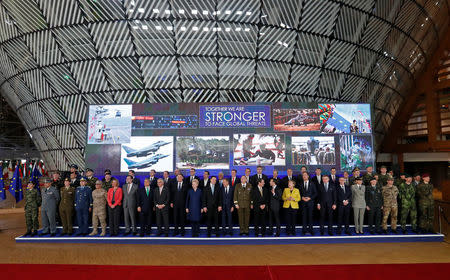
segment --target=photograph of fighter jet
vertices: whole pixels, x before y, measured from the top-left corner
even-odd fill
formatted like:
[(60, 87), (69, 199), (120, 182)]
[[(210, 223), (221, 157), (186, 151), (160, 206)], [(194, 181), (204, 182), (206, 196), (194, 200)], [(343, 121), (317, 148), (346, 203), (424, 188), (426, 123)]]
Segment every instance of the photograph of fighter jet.
[(372, 140), (371, 136), (342, 135), (344, 136), (340, 136), (340, 156), (341, 170), (352, 171), (355, 167), (359, 167), (361, 169), (365, 169), (369, 166), (373, 166), (374, 157), (373, 153), (372, 144)]
[(336, 165), (335, 148), (335, 142), (334, 137), (325, 136), (317, 137), (309, 136), (304, 137), (292, 137), (292, 165)]
[(279, 131), (320, 131), (319, 110), (317, 109), (273, 109), (274, 121), (274, 130)]
[(188, 169), (192, 168), (205, 169), (229, 169), (229, 157), (230, 143), (229, 136), (209, 136), (207, 137), (201, 136), (183, 137), (176, 137), (176, 167), (180, 169)]
[(130, 142), (131, 132), (131, 125), (132, 105), (90, 105), (89, 108), (88, 131), (87, 144), (121, 144)]
[(370, 104), (319, 104), (320, 115), (321, 133), (330, 134), (342, 134), (346, 133), (357, 134), (365, 134), (372, 133), (370, 108)]
[(173, 171), (173, 154), (174, 146), (173, 141), (174, 141), (172, 136), (132, 136), (130, 139), (130, 143), (121, 145), (121, 159), (120, 172), (126, 172), (131, 169), (132, 169), (138, 172), (148, 172), (152, 169), (154, 169), (158, 172), (169, 171), (169, 172)]
[(278, 134), (268, 133), (266, 134), (234, 134), (233, 139), (233, 165), (238, 166), (238, 165), (265, 166), (273, 165), (274, 166), (285, 166), (285, 134)]

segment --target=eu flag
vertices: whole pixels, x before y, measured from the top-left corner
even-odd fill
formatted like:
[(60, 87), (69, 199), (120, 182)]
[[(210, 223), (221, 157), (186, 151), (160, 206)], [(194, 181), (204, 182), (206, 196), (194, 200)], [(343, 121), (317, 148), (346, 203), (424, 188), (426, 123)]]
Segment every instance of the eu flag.
[(35, 185), (35, 188), (39, 191), (40, 191), (39, 184), (39, 179), (42, 175), (37, 166), (35, 163), (34, 168), (31, 174), (31, 181), (33, 181)]
[(20, 167), (16, 166), (11, 183), (9, 189), (10, 193), (15, 197), (16, 201), (16, 203), (22, 200), (23, 198), (23, 193), (21, 180), (19, 172), (19, 168)]
[(3, 172), (2, 166), (0, 166), (0, 198), (1, 200), (5, 200), (6, 198), (6, 192), (4, 187)]

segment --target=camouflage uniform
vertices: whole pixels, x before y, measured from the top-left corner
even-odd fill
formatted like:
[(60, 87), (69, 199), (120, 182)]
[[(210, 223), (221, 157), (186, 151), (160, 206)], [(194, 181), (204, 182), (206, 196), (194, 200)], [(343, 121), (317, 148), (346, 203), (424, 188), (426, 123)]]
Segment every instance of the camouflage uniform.
[(416, 230), (417, 224), (417, 213), (415, 195), (415, 189), (412, 184), (408, 184), (405, 182), (399, 186), (399, 198), (401, 202), (401, 225), (404, 232), (406, 229), (406, 221), (409, 213), (412, 227), (413, 230)]
[(390, 214), (391, 216), (391, 230), (396, 231), (397, 225), (398, 206), (397, 201), (398, 192), (398, 188), (394, 185), (390, 187), (386, 185), (382, 187), (383, 203), (383, 217), (382, 226), (383, 230), (387, 231), (387, 221)]
[(71, 235), (73, 232), (73, 223), (74, 203), (75, 193), (76, 191), (74, 187), (70, 185), (67, 189), (65, 186), (60, 189), (60, 194), (61, 198), (59, 206), (59, 211), (61, 219), (63, 229), (62, 230), (62, 234), (67, 234)]
[(106, 218), (107, 192), (102, 188), (98, 189), (95, 189), (92, 193), (93, 203), (93, 207), (92, 222), (93, 230), (91, 234), (89, 235), (96, 235), (98, 232), (98, 222), (100, 221), (102, 232), (100, 236), (105, 236), (106, 230)]
[(90, 178), (86, 178), (87, 180), (87, 186), (89, 186), (93, 192), (96, 188), (95, 189), (95, 184), (98, 179), (96, 177), (92, 177)]
[(364, 175), (363, 177), (362, 175), (363, 180), (363, 184), (366, 186), (370, 186), (370, 184), (371, 186), (370, 181), (375, 174), (374, 173), (370, 173), (366, 172)]
[(380, 186), (385, 186), (387, 183), (387, 181), (390, 176), (387, 172), (386, 174), (382, 175), (384, 174), (379, 174), (378, 177), (378, 182), (382, 185)]
[(112, 188), (112, 180), (113, 182), (112, 178), (111, 180), (107, 182), (108, 181), (103, 180), (102, 183), (102, 187), (107, 193), (109, 189)]
[(36, 188), (32, 188), (32, 189), (27, 188), (25, 192), (25, 216), (27, 229), (27, 233), (31, 233), (31, 230), (35, 235), (39, 227), (39, 223), (38, 214), (39, 206), (41, 206), (42, 198), (37, 189)]
[(419, 200), (420, 218), (419, 222), (419, 226), (422, 230), (433, 231), (434, 211), (433, 187), (431, 183), (426, 184), (422, 182), (422, 183), (417, 186), (417, 192)]

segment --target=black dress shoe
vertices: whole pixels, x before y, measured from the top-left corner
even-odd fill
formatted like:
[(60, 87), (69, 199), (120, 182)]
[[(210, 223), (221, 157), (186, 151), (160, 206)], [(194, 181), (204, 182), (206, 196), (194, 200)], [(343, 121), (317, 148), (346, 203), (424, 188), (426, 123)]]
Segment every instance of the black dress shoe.
[(157, 234), (158, 237), (162, 235), (161, 231), (160, 233), (159, 231)]
[(337, 233), (337, 235), (341, 235), (342, 234), (341, 230), (338, 230)]
[(139, 235), (140, 237), (144, 237), (144, 233), (140, 233)]
[(61, 233), (60, 236), (65, 236), (67, 234), (65, 233)]
[(42, 232), (38, 235), (40, 236), (44, 236), (50, 234), (48, 233), (44, 233)]
[(313, 237), (315, 235), (314, 231), (310, 231), (310, 233)]
[(333, 236), (333, 232), (332, 231), (328, 231), (328, 235), (331, 236)]
[(31, 234), (31, 236), (36, 236), (38, 234), (37, 231), (33, 231)]
[(324, 231), (320, 231), (320, 235), (324, 236), (322, 235), (324, 235)]
[(352, 235), (350, 231), (348, 230), (347, 230), (344, 232), (348, 235)]
[(280, 233), (278, 232), (274, 235), (277, 237), (281, 236), (280, 235)]
[(51, 237), (55, 237), (56, 235), (56, 233), (51, 233), (50, 235)]
[(25, 236), (31, 235), (31, 231), (28, 231), (24, 234), (22, 235)]
[(390, 231), (394, 234), (397, 234), (398, 233), (397, 230), (392, 230)]
[(211, 233), (209, 233), (208, 232), (207, 237), (211, 237)]
[(170, 235), (167, 233), (166, 232), (165, 237), (168, 237)]
[(129, 232), (125, 232), (124, 235), (125, 236), (129, 235), (131, 233)]

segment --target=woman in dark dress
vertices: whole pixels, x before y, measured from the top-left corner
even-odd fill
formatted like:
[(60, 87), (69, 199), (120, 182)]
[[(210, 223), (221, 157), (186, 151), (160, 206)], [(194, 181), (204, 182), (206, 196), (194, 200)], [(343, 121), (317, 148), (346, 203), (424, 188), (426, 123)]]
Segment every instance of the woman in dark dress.
[(199, 182), (196, 178), (192, 182), (192, 188), (188, 192), (186, 200), (186, 207), (187, 219), (191, 221), (192, 229), (192, 237), (199, 237), (199, 224), (201, 217), (201, 213), (203, 212), (202, 205), (202, 191), (198, 188)]

